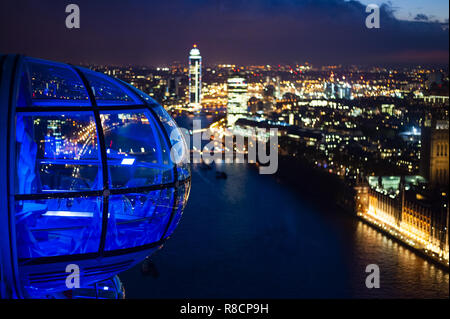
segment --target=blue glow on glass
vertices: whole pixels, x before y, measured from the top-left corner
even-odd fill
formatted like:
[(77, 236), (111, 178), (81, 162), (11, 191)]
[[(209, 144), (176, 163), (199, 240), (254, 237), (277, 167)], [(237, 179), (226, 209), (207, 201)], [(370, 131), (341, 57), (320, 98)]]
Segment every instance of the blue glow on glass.
[(103, 74), (91, 71), (83, 68), (83, 72), (88, 80), (95, 97), (96, 101), (98, 105), (134, 105), (143, 104), (129, 89), (124, 86), (119, 84), (119, 82)]
[[(33, 106), (59, 106), (63, 105), (70, 106), (86, 106), (90, 105), (87, 92), (80, 78), (76, 72), (68, 66), (60, 63), (56, 63), (37, 59), (26, 58), (26, 73), (22, 76), (29, 79), (30, 87), (21, 86), (24, 95), (29, 95)], [(18, 106), (31, 106), (22, 103)]]
[[(22, 284), (27, 296), (46, 297), (48, 289), (64, 291), (67, 274), (63, 266), (74, 262), (78, 264), (86, 286), (109, 278), (131, 267), (157, 249), (163, 239), (171, 234), (179, 221), (190, 189), (189, 182), (175, 183), (175, 166), (170, 157), (170, 150), (175, 142), (180, 143), (177, 150), (182, 155), (185, 146), (182, 135), (167, 112), (144, 94), (125, 83), (80, 67), (95, 96), (97, 106), (102, 106), (99, 118), (94, 112), (96, 105), (92, 105), (82, 78), (72, 66), (24, 57), (18, 64), (17, 91), (16, 114), (12, 132), (11, 160), (12, 196), (4, 200), (11, 205), (12, 237), (15, 242), (10, 247), (19, 269), (14, 280)], [(190, 177), (189, 167), (184, 164), (176, 166), (180, 181)], [(60, 111), (55, 108), (71, 106), (70, 111)], [(98, 290), (114, 290), (102, 284)], [(160, 123), (150, 109), (156, 110)], [(136, 109), (130, 109), (130, 105), (136, 105)], [(3, 77), (0, 85), (6, 82)]]
[(88, 253), (98, 251), (101, 231), (102, 207), (102, 197), (96, 198), (77, 198), (15, 201), (16, 217), (17, 246), (19, 258), (30, 258), (56, 256)]
[(135, 158), (125, 158), (121, 161), (121, 165), (133, 165), (135, 161)]

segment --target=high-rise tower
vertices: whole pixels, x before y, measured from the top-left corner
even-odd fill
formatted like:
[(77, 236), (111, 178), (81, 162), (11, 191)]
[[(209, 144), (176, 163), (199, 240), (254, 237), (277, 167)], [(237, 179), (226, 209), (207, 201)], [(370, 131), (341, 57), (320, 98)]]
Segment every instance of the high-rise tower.
[(228, 125), (231, 126), (237, 121), (237, 119), (245, 117), (247, 114), (247, 86), (246, 79), (239, 76), (231, 77), (227, 80), (228, 93), (227, 118)]
[(449, 148), (449, 120), (442, 119), (444, 120), (432, 118), (431, 120), (427, 120), (422, 128), (421, 133), (421, 175), (430, 181), (431, 186), (448, 187), (449, 181), (449, 157), (450, 153)]
[(189, 58), (189, 103), (190, 107), (195, 108), (201, 108), (201, 78), (202, 58), (199, 50), (195, 44), (190, 51)]

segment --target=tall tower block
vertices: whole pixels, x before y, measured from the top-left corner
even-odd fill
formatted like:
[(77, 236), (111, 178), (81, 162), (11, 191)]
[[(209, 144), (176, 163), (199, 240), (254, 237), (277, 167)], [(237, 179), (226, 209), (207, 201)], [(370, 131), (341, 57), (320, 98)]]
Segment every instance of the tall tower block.
[(422, 127), (421, 146), (421, 175), (425, 177), (430, 182), (431, 186), (448, 187), (449, 175), (449, 120), (440, 120), (432, 119), (424, 123), (426, 124)]
[(189, 56), (189, 106), (194, 109), (198, 109), (201, 108), (201, 86), (202, 58), (199, 50), (195, 44), (190, 51)]

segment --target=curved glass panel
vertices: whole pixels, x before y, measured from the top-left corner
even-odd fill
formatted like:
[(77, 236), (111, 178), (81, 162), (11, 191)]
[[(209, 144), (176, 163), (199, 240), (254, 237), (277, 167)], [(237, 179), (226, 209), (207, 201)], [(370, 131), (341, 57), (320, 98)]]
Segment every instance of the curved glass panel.
[(177, 163), (178, 180), (184, 180), (190, 176), (190, 167), (189, 163), (190, 157), (190, 152), (187, 146), (186, 141), (181, 131), (178, 127), (174, 121), (163, 107), (159, 105), (152, 108), (156, 113), (167, 132), (172, 145), (171, 152), (171, 159)]
[(152, 109), (157, 115), (167, 132), (171, 143), (171, 155), (172, 161), (177, 163), (178, 180), (184, 180), (190, 176), (190, 152), (185, 139), (180, 129), (175, 122), (163, 107), (158, 104), (155, 100), (148, 95), (129, 84), (121, 80), (120, 81), (135, 93), (148, 102)]
[(187, 202), (189, 195), (191, 184), (190, 180), (183, 185), (181, 185), (178, 189), (177, 197), (176, 210), (174, 218), (173, 218), (169, 227), (167, 231), (166, 237), (167, 237), (171, 236), (178, 224), (180, 220)]
[(147, 94), (143, 92), (135, 87), (128, 83), (123, 81), (124, 80), (118, 80), (139, 96), (150, 104), (157, 104), (157, 102), (151, 97)]
[[(15, 195), (14, 208), (18, 257), (24, 259), (99, 252), (102, 232), (103, 198), (96, 193), (85, 192), (103, 190), (103, 174), (108, 174), (110, 192), (105, 192), (105, 215), (108, 209), (107, 229), (103, 231), (106, 251), (138, 247), (160, 241), (166, 230), (171, 234), (179, 221), (190, 189), (190, 183), (180, 183), (175, 196), (174, 181), (174, 162), (178, 162), (177, 168), (180, 181), (190, 176), (189, 165), (182, 163), (182, 158), (189, 154), (183, 135), (167, 112), (150, 97), (125, 83), (120, 82), (105, 75), (81, 68), (89, 83), (99, 106), (114, 106), (110, 111), (104, 107), (99, 109), (100, 119), (96, 118), (92, 109), (83, 112), (83, 106), (91, 106), (87, 91), (78, 73), (69, 65), (25, 58), (19, 81), (17, 107), (44, 106), (81, 106), (77, 111), (58, 112), (51, 108), (42, 108), (42, 112), (28, 112), (29, 109), (18, 109), (15, 120)], [(103, 131), (106, 154), (107, 171), (102, 171), (102, 158), (98, 141), (97, 128)], [(169, 188), (145, 191), (136, 188), (159, 185)], [(134, 110), (121, 110), (120, 105), (127, 106)]]
[(18, 113), (16, 123), (16, 194), (26, 194), (94, 190), (102, 189), (102, 182), (101, 165), (98, 147), (96, 127), (93, 114), (89, 112), (68, 112), (64, 113), (54, 112), (43, 113)]
[(71, 299), (123, 299), (123, 293), (121, 287), (120, 281), (116, 275), (114, 278), (109, 279), (89, 285), (84, 287), (71, 290)]
[(105, 111), (100, 114), (106, 143), (109, 173), (110, 177), (110, 186), (113, 188), (126, 188), (162, 184), (173, 182), (173, 165), (170, 160), (170, 150), (152, 116), (149, 116), (148, 110), (137, 110), (135, 111)]
[(173, 206), (173, 196), (174, 190), (171, 188), (143, 193), (133, 193), (121, 195), (112, 195), (109, 200), (109, 216), (106, 241), (105, 250), (114, 250), (140, 246), (159, 241), (165, 230), (171, 214)]
[(125, 105), (142, 104), (139, 99), (132, 94), (126, 87), (121, 85), (116, 81), (107, 76), (100, 73), (90, 71), (83, 69), (83, 72), (88, 80), (98, 105)]
[[(28, 68), (29, 75), (29, 79), (26, 75), (26, 71), (22, 74), (20, 92), (19, 97), (31, 96), (31, 103), (35, 106), (68, 106), (75, 105), (84, 106), (91, 105), (85, 88), (77, 73), (68, 66), (61, 64), (27, 58), (25, 66)], [(19, 99), (18, 106), (32, 106), (30, 105), (24, 105), (26, 99)]]
[(16, 221), (16, 233), (17, 249), (19, 258), (28, 258), (45, 257), (88, 253), (98, 251), (100, 239), (102, 220), (102, 197), (82, 197), (80, 198), (74, 198), (15, 201)]

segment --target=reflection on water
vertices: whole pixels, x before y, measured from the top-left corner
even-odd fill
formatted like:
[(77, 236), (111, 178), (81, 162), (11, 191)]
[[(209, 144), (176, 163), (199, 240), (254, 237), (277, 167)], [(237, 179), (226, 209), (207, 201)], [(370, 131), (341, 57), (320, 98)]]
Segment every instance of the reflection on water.
[[(449, 275), (357, 219), (343, 212), (319, 209), (292, 189), (278, 182), (271, 176), (259, 175), (257, 170), (245, 164), (219, 164), (208, 170), (199, 165), (193, 166), (191, 194), (179, 227), (163, 249), (151, 258), (158, 269), (159, 277), (143, 276), (139, 265), (120, 275), (127, 292), (127, 298), (353, 298), (390, 298), (401, 297), (414, 298), (449, 297)], [(368, 264), (376, 264), (380, 267), (381, 279), (381, 289), (368, 289), (365, 285), (365, 269)], [(216, 179), (216, 171), (225, 171), (228, 179)]]
[(355, 241), (355, 256), (361, 264), (366, 260), (372, 260), (375, 264), (380, 255), (383, 257), (379, 263), (381, 276), (381, 287), (380, 294), (372, 293), (375, 295), (382, 297), (387, 294), (391, 297), (399, 297), (408, 296), (420, 298), (443, 297), (448, 297), (449, 293), (449, 274), (433, 264), (427, 261), (409, 249), (362, 222), (357, 222)]

